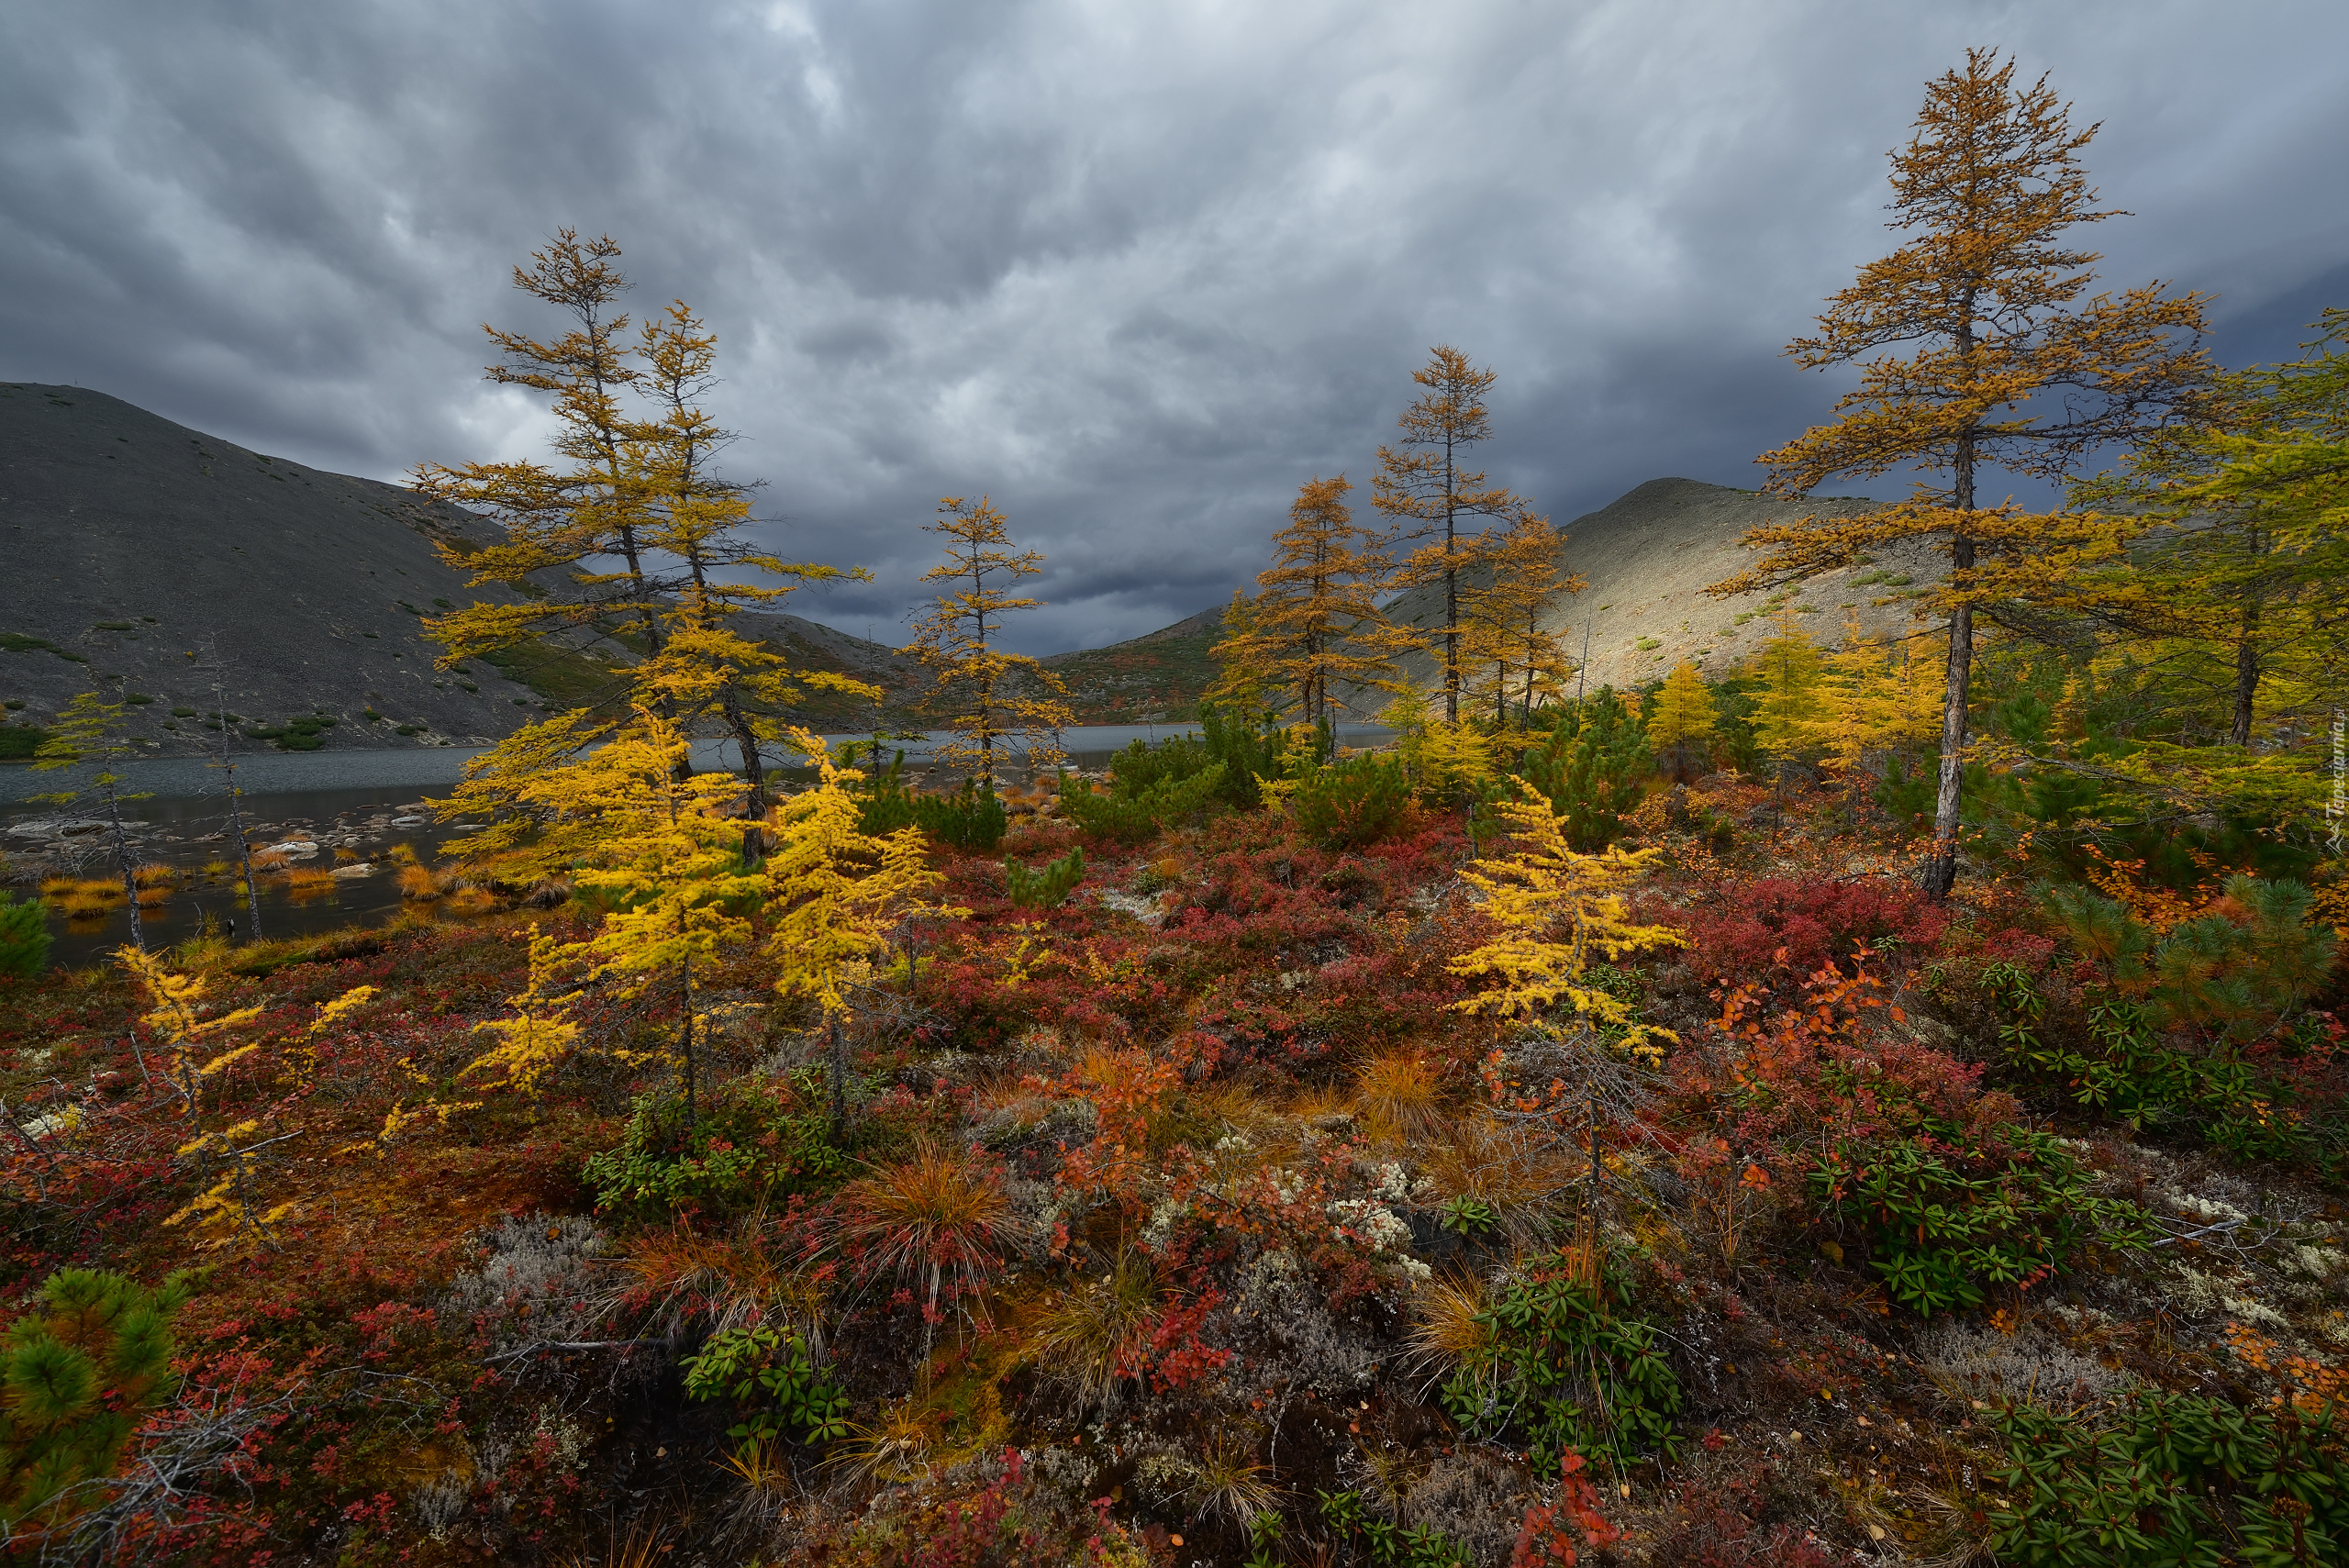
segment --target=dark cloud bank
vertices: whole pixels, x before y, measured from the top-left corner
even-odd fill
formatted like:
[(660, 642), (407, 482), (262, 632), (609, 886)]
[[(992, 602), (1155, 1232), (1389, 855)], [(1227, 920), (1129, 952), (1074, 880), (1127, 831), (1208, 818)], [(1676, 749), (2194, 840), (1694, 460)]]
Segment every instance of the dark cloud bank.
[(559, 225), (610, 233), (627, 247), (640, 310), (682, 295), (719, 329), (737, 472), (763, 479), (787, 550), (874, 569), (878, 581), (795, 606), (853, 630), (896, 622), (931, 551), (918, 527), (940, 494), (988, 491), (1052, 562), (1026, 640), (1035, 651), (1108, 641), (1174, 620), (1249, 578), (1299, 480), (1369, 467), (1431, 342), (1455, 341), (1500, 373), (1490, 467), (1563, 520), (1660, 473), (1753, 484), (1752, 455), (1821, 417), (1834, 388), (1776, 357), (1827, 294), (1883, 247), (1884, 150), (1904, 137), (1925, 81), (1979, 42), (2010, 48), (2105, 128), (2089, 159), (2107, 200), (2140, 215), (2099, 228), (2110, 284), (2159, 278), (2219, 293), (2222, 358), (2275, 358), (2321, 306), (2349, 299), (2349, 13), (2336, 4), (1541, 4), (1213, 6), (942, 4), (112, 4), (85, 0), (0, 12), (0, 379), (80, 382), (247, 445), (321, 466), (394, 479), (415, 462), (532, 453), (546, 429), (532, 404), (480, 383), (480, 322), (552, 329), (505, 281), (509, 265)]

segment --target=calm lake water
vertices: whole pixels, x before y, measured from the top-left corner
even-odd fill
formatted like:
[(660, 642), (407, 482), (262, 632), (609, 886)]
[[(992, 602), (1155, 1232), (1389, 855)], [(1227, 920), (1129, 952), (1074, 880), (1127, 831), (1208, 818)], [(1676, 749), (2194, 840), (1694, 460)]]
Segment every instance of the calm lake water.
[[(414, 749), (401, 751), (264, 754), (238, 760), (247, 843), (316, 846), (285, 851), (293, 867), (343, 871), (331, 884), (294, 890), (284, 876), (262, 876), (261, 923), (265, 937), (303, 935), (386, 921), (403, 907), (391, 851), (404, 844), (428, 863), (467, 826), (434, 818), (425, 796), (444, 794), (460, 780), (473, 749)], [(231, 924), (239, 941), (250, 932), (250, 915), (235, 890), (235, 850), (222, 774), (198, 759), (158, 759), (123, 764), (124, 790), (148, 795), (125, 806), (126, 819), (136, 824), (133, 854), (139, 863), (161, 862), (179, 874), (169, 899), (140, 910), (150, 945), (169, 945), (198, 933), (207, 917)], [(0, 768), (0, 847), (7, 872), (39, 864), (50, 873), (94, 879), (117, 876), (111, 834), (98, 826), (103, 807), (87, 799), (65, 806), (35, 803), (30, 797), (72, 784), (72, 775)], [(100, 962), (129, 939), (129, 912), (119, 906), (102, 918), (68, 920), (51, 909), (52, 963), (73, 968)], [(1063, 732), (1062, 742), (1077, 767), (1098, 768), (1130, 742), (1197, 732), (1195, 726), (1084, 726)], [(730, 743), (709, 741), (696, 745), (696, 766), (707, 770), (729, 769), (738, 760)], [(1341, 726), (1341, 744), (1375, 745), (1392, 737), (1377, 726)], [(927, 760), (937, 743), (934, 736), (885, 743), (906, 751), (909, 765)]]
[[(405, 844), (429, 863), (462, 828), (435, 820), (415, 788), (249, 792), (242, 802), (248, 844), (284, 846), (289, 866), (343, 871), (329, 883), (297, 890), (283, 875), (259, 877), (262, 933), (272, 938), (313, 934), (349, 926), (382, 924), (403, 906), (390, 851)], [(153, 796), (128, 804), (124, 816), (133, 826), (133, 855), (140, 864), (161, 863), (178, 873), (167, 899), (139, 911), (150, 947), (173, 944), (201, 931), (206, 917), (232, 926), (239, 941), (250, 936), (251, 916), (235, 886), (237, 853), (224, 795)], [(83, 807), (9, 810), (0, 824), (0, 845), (17, 864), (39, 857), (53, 873), (95, 879), (118, 877), (112, 835)], [(130, 937), (129, 910), (119, 904), (100, 919), (67, 919), (51, 907), (52, 964), (72, 968), (102, 962)], [(61, 822), (76, 831), (46, 831)]]

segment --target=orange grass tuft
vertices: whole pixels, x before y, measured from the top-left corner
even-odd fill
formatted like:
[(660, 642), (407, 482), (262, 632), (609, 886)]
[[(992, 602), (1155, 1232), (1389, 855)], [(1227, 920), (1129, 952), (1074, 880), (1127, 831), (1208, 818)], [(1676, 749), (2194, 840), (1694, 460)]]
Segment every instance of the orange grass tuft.
[(321, 868), (297, 868), (288, 873), (287, 883), (290, 895), (297, 900), (314, 899), (332, 894), (336, 887), (336, 880), (331, 872)]
[(1414, 1143), (1430, 1139), (1442, 1129), (1445, 1121), (1438, 1068), (1422, 1056), (1405, 1052), (1374, 1058), (1361, 1066), (1356, 1073), (1355, 1107), (1375, 1137), (1386, 1141)]
[(974, 1296), (1001, 1262), (1002, 1251), (1018, 1232), (1018, 1219), (997, 1173), (975, 1151), (924, 1140), (904, 1163), (879, 1168), (845, 1189), (845, 1238), (863, 1251), (866, 1269), (874, 1273), (926, 1278), (930, 1319), (934, 1320), (942, 1288), (951, 1281), (953, 1297)]

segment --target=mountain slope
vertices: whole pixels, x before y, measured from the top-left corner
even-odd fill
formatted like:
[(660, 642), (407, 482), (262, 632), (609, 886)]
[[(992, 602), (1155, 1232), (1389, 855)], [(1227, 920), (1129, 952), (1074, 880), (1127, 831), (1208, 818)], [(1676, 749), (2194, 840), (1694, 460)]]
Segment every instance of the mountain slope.
[[(1631, 687), (1661, 677), (1684, 658), (1717, 677), (1748, 659), (1779, 625), (1776, 596), (1758, 593), (1717, 601), (1704, 588), (1745, 569), (1754, 555), (1738, 541), (1753, 527), (1795, 521), (1807, 515), (1849, 517), (1874, 507), (1866, 498), (1819, 498), (1798, 504), (1687, 479), (1663, 478), (1642, 484), (1608, 506), (1565, 525), (1562, 561), (1588, 582), (1583, 592), (1563, 599), (1545, 626), (1578, 661), (1588, 647), (1589, 684)], [(1856, 614), (1865, 631), (1898, 635), (1918, 631), (1908, 600), (1944, 570), (1928, 547), (1881, 550), (1870, 565), (1826, 574), (1787, 593), (1785, 602), (1798, 627), (1821, 646), (1841, 645), (1847, 613)], [(1441, 588), (1426, 588), (1402, 595), (1389, 608), (1397, 619), (1430, 629), (1441, 626)], [(1422, 654), (1407, 661), (1406, 673), (1424, 684), (1439, 678), (1440, 654)]]
[(0, 696), (25, 704), (9, 717), (40, 722), (80, 690), (123, 688), (153, 700), (134, 708), (141, 733), (165, 751), (187, 749), (197, 720), (170, 710), (215, 706), (206, 665), (217, 648), (228, 711), (270, 728), (306, 714), (338, 719), (322, 736), (333, 747), (411, 745), (494, 739), (510, 731), (540, 701), (531, 689), (489, 668), (438, 673), (418, 618), (441, 604), (481, 595), (437, 557), (436, 541), (473, 548), (495, 537), (491, 524), (391, 484), (317, 471), (241, 449), (88, 389), (0, 383)]

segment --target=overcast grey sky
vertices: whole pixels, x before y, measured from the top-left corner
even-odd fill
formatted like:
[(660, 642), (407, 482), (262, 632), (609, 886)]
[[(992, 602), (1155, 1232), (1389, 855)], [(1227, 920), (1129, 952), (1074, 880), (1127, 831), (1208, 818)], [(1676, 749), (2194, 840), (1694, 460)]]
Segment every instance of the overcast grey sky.
[(2349, 11), (2341, 0), (1995, 4), (1865, 0), (1192, 4), (779, 3), (0, 0), (0, 379), (81, 383), (248, 446), (328, 468), (395, 479), (415, 462), (536, 454), (548, 427), (534, 399), (483, 384), (481, 322), (551, 334), (560, 323), (507, 284), (510, 266), (561, 224), (621, 242), (640, 312), (682, 295), (718, 329), (736, 476), (764, 478), (785, 550), (877, 573), (794, 608), (889, 640), (933, 551), (920, 528), (941, 494), (988, 493), (1051, 562), (1021, 642), (1035, 652), (1135, 636), (1219, 600), (1255, 572), (1299, 482), (1341, 470), (1362, 484), (1431, 343), (1453, 341), (1498, 373), (1489, 467), (1564, 521), (1659, 474), (1753, 485), (1752, 456), (1824, 416), (1833, 387), (1778, 358), (1826, 295), (1884, 249), (1885, 151), (1905, 139), (1924, 83), (1979, 43), (2010, 49), (2105, 130), (2087, 156), (2106, 200), (2140, 215), (2094, 229), (2110, 284), (2161, 279), (2218, 294), (2219, 353), (2232, 363), (2287, 353), (2321, 306), (2349, 304)]

